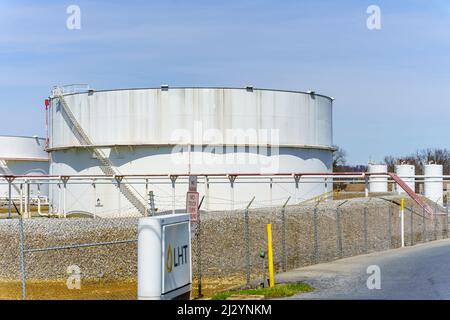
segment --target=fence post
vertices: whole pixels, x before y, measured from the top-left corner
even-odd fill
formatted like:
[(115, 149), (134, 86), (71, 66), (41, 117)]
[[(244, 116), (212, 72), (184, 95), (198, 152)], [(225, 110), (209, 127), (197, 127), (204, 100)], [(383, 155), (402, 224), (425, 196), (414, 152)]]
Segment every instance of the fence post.
[(401, 241), (401, 245), (402, 249), (405, 245), (404, 230), (404, 198), (402, 198), (401, 201), (400, 219), (400, 227)]
[(176, 181), (178, 177), (179, 176), (174, 175), (170, 175), (169, 177), (171, 181), (172, 189), (172, 214), (175, 214), (176, 208), (176, 191), (175, 189), (176, 185)]
[(31, 218), (30, 201), (30, 187), (29, 180), (26, 180), (25, 183), (25, 196), (24, 213), (24, 217), (29, 218)]
[(149, 198), (150, 212), (150, 216), (155, 216), (155, 210), (154, 195), (153, 191), (149, 191), (148, 198)]
[(367, 207), (365, 207), (364, 210), (364, 252), (367, 253), (368, 251), (368, 230), (367, 213)]
[(67, 200), (67, 184), (70, 178), (69, 176), (65, 176), (61, 177), (63, 184), (63, 214), (65, 219), (67, 216), (67, 210), (66, 206)]
[(318, 235), (318, 219), (317, 206), (314, 207), (313, 216), (313, 227), (314, 245), (314, 255), (315, 263), (318, 263), (319, 261), (319, 254)]
[(19, 212), (20, 210), (20, 215), (24, 214), (23, 213), (23, 183), (21, 183), (20, 186), (20, 208)]
[(270, 206), (273, 206), (273, 178), (270, 178), (269, 181), (269, 189), (270, 193), (269, 197), (270, 201)]
[[(145, 194), (146, 200), (145, 198), (145, 203), (148, 204), (150, 203), (149, 194), (149, 186), (148, 179), (145, 179)], [(151, 212), (149, 212), (149, 210), (145, 204), (144, 211), (145, 211), (147, 216), (151, 216)]]
[(12, 183), (14, 179), (14, 177), (9, 177), (7, 178), (8, 184), (8, 218), (11, 219), (12, 215)]
[(295, 203), (299, 203), (299, 190), (300, 176), (298, 175), (294, 175), (295, 187)]
[(96, 218), (97, 216), (97, 194), (95, 181), (97, 180), (93, 179), (91, 184), (93, 188), (94, 201), (93, 202), (94, 206), (93, 211), (93, 217)]
[(434, 240), (437, 240), (437, 205), (435, 205), (434, 210), (433, 220), (434, 224)]
[(414, 244), (414, 228), (413, 224), (414, 216), (414, 211), (413, 207), (411, 207), (409, 208), (410, 214), (410, 245), (413, 246)]
[(25, 247), (24, 240), (25, 242), (24, 235), (23, 218), (22, 215), (19, 219), (19, 223), (20, 249), (20, 265), (22, 280), (22, 299), (26, 301), (26, 280), (25, 259)]
[(251, 271), (251, 263), (250, 246), (249, 225), (249, 208), (256, 197), (254, 196), (250, 202), (248, 204), (245, 209), (244, 214), (244, 235), (246, 255), (246, 283), (247, 287), (250, 286), (250, 281), (251, 281), (250, 277)]
[(286, 206), (289, 201), (291, 197), (289, 196), (288, 198), (282, 207), (281, 211), (282, 225), (282, 268), (285, 273), (287, 270), (287, 261), (286, 242), (286, 225), (285, 210)]
[(196, 235), (197, 245), (197, 267), (198, 287), (198, 298), (200, 298), (203, 296), (202, 293), (202, 257), (201, 236), (201, 214), (200, 210), (198, 210), (197, 217), (197, 231)]
[(365, 197), (368, 197), (369, 195), (369, 183), (368, 176), (366, 175), (364, 175), (365, 183)]
[[(121, 182), (119, 181), (117, 181), (117, 192), (118, 214), (119, 218), (121, 215)], [(63, 211), (65, 212), (65, 210)], [(65, 217), (65, 213), (64, 214)]]
[(446, 220), (446, 228), (445, 226), (446, 234), (446, 238), (450, 237), (449, 236), (449, 227), (448, 229), (449, 221), (449, 206), (448, 208), (449, 204), (447, 200), (446, 213), (446, 217), (445, 222)]
[(234, 190), (234, 184), (237, 176), (235, 175), (229, 175), (228, 177), (230, 184), (230, 195), (231, 201), (230, 206), (231, 204), (231, 210), (234, 210), (235, 208)]
[(427, 237), (426, 222), (426, 213), (425, 209), (421, 210), (423, 211), (422, 216), (423, 221), (422, 232), (423, 238), (422, 236), (423, 242), (425, 242), (427, 241)]
[(388, 208), (388, 231), (389, 245), (389, 249), (393, 248), (392, 247), (392, 208), (390, 205)]
[(210, 206), (209, 193), (209, 180), (208, 176), (205, 176), (205, 194), (206, 202), (205, 206), (206, 206), (205, 210), (208, 211), (209, 211)]
[(343, 256), (342, 239), (342, 235), (340, 221), (340, 210), (338, 206), (336, 209), (336, 216), (337, 232), (338, 240), (338, 254), (339, 258), (342, 258)]

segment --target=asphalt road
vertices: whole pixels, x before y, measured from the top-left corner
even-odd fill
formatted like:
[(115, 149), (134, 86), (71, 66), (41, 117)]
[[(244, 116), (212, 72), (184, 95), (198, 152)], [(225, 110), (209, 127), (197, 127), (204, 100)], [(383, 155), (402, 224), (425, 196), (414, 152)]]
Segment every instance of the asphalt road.
[[(450, 238), (414, 246), (338, 260), (333, 262), (320, 264), (294, 270), (277, 276), (278, 281), (288, 282), (301, 281), (311, 284), (316, 289), (313, 293), (302, 294), (292, 297), (292, 299), (405, 299), (422, 299), (431, 300), (450, 299)], [(374, 265), (379, 267), (381, 289), (368, 289), (367, 281), (370, 276), (373, 280), (374, 273), (367, 273), (367, 268)]]

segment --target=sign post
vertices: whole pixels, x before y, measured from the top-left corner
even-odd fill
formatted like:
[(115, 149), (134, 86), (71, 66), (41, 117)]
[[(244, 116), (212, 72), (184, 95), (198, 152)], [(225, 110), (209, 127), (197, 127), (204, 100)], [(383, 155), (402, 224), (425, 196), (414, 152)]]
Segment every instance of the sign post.
[(197, 187), (198, 181), (197, 176), (192, 175), (190, 176), (189, 177), (189, 191), (197, 191)]
[(168, 300), (182, 297), (188, 299), (192, 288), (191, 236), (189, 214), (171, 214), (153, 217), (144, 217), (139, 220), (138, 233), (138, 300)]

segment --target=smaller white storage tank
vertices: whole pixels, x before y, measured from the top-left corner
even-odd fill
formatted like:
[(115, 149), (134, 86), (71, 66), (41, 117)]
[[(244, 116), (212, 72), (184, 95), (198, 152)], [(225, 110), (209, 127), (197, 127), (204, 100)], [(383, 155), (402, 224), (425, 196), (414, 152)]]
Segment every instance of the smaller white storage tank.
[(438, 164), (428, 164), (424, 166), (424, 195), (429, 199), (441, 205), (443, 204), (443, 166)]
[[(400, 165), (396, 165), (395, 168), (395, 174), (400, 178), (415, 192), (415, 166), (413, 165), (406, 164), (402, 164)], [(405, 194), (405, 191), (397, 185), (396, 186), (396, 190), (398, 194)]]
[[(372, 193), (384, 193), (388, 192), (388, 177), (386, 176), (371, 175), (369, 178), (369, 192)], [(368, 173), (387, 173), (387, 165), (379, 164), (370, 164), (369, 162), (368, 169)]]
[[(47, 152), (45, 150), (45, 139), (37, 137), (11, 136), (0, 136), (0, 175), (29, 175), (33, 176), (40, 175), (48, 175), (49, 169), (49, 161)], [(48, 185), (40, 184), (30, 184), (30, 197), (41, 196), (48, 197)], [(0, 199), (5, 199), (9, 197), (9, 189), (5, 179), (0, 182)], [(12, 186), (12, 197), (18, 197), (20, 194), (20, 184), (16, 182)]]

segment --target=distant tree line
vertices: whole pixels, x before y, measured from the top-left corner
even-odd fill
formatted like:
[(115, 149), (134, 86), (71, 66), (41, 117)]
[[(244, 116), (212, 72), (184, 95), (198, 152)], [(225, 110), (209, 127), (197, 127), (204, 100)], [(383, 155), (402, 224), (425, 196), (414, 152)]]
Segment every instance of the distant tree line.
[(416, 151), (415, 153), (407, 156), (393, 157), (395, 156), (386, 156), (384, 159), (385, 164), (388, 166), (388, 171), (393, 172), (395, 165), (404, 163), (407, 164), (415, 165), (416, 169), (416, 174), (421, 175), (423, 174), (423, 167), (425, 164), (432, 163), (439, 164), (443, 165), (443, 174), (446, 175), (450, 174), (450, 151), (446, 149), (440, 149), (437, 148), (433, 149), (425, 149)]
[[(431, 163), (439, 164), (443, 165), (443, 175), (450, 175), (450, 150), (435, 148), (426, 149), (418, 150), (412, 154), (404, 156), (387, 156), (384, 158), (384, 162), (388, 167), (388, 172), (394, 172), (395, 168), (395, 165), (404, 163), (414, 165), (416, 168), (416, 174), (421, 175), (423, 174), (423, 165)], [(367, 171), (367, 165), (347, 165), (347, 154), (345, 150), (338, 146), (334, 146), (335, 150), (333, 153), (333, 172), (363, 172)]]
[[(385, 156), (384, 161), (388, 168), (388, 172), (395, 172), (395, 165), (404, 163), (406, 164), (415, 165), (416, 175), (424, 175), (423, 169), (424, 165), (429, 163), (440, 164), (443, 166), (443, 175), (450, 175), (450, 151), (446, 149), (441, 149), (437, 148), (433, 149), (428, 149), (417, 150), (415, 153), (405, 156)], [(366, 172), (368, 168), (366, 165), (348, 165), (346, 157), (347, 157), (346, 151), (337, 146), (334, 146), (335, 150), (333, 153), (333, 172)], [(347, 188), (347, 184), (342, 182), (340, 183), (334, 183), (334, 190), (343, 190)], [(417, 185), (415, 189), (420, 189)]]
[[(367, 165), (347, 165), (347, 154), (345, 150), (338, 146), (332, 146), (336, 149), (333, 153), (333, 172), (339, 173), (340, 172), (367, 172)], [(334, 191), (338, 191), (346, 189), (348, 187), (348, 183), (342, 182), (334, 182), (333, 187)]]
[(347, 154), (345, 150), (338, 146), (334, 146), (335, 150), (333, 153), (333, 172), (363, 172), (367, 171), (367, 166), (365, 165), (349, 165), (348, 166), (346, 156), (347, 158)]

